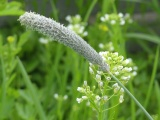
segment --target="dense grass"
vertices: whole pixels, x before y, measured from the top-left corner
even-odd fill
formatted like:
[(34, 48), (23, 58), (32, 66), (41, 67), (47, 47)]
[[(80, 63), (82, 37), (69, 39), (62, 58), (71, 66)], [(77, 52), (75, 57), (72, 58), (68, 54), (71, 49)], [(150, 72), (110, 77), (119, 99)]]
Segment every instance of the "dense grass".
[[(76, 99), (82, 95), (77, 91), (77, 87), (82, 86), (84, 80), (87, 80), (88, 84), (92, 86), (97, 83), (89, 72), (89, 63), (82, 57), (69, 48), (55, 42), (50, 42), (47, 44), (43, 44), (38, 41), (41, 37), (46, 38), (38, 33), (33, 31), (27, 30), (17, 22), (18, 17), (25, 12), (27, 3), (23, 2), (15, 1), (8, 2), (4, 0), (0, 3), (0, 17), (7, 16), (7, 21), (10, 21), (0, 28), (0, 119), (5, 120), (74, 120), (97, 120), (97, 112), (83, 102), (78, 105)], [(159, 51), (160, 39), (159, 34), (160, 6), (158, 6), (158, 0), (144, 1), (138, 1), (134, 0), (130, 1), (118, 1), (114, 2), (111, 0), (78, 0), (73, 2), (72, 0), (65, 0), (65, 7), (67, 8), (73, 4), (76, 9), (74, 14), (80, 14), (82, 17), (82, 22), (87, 22), (88, 24), (85, 29), (89, 35), (83, 38), (98, 52), (102, 50), (98, 47), (99, 43), (108, 44), (111, 40), (116, 51), (126, 58), (132, 58), (133, 61), (138, 68), (137, 76), (129, 82), (126, 86), (129, 90), (144, 107), (155, 120), (160, 120), (160, 76)], [(125, 94), (123, 103), (115, 107), (104, 112), (104, 119), (127, 120), (143, 120), (147, 118), (141, 110), (129, 96)], [(128, 24), (122, 27), (118, 25), (112, 26), (101, 22), (100, 17), (107, 13), (114, 13), (116, 14), (120, 12), (126, 13), (130, 13), (132, 18), (135, 14), (146, 15), (148, 11), (156, 13), (156, 20), (152, 23), (139, 21), (135, 18), (132, 24)], [(40, 14), (45, 15), (48, 2), (50, 3), (52, 10), (49, 16), (62, 23), (66, 24), (68, 23), (64, 22), (65, 17), (60, 18), (62, 11), (57, 7), (59, 2), (55, 0), (55, 1), (42, 0), (43, 6)], [(38, 12), (38, 2), (31, 2), (32, 11)], [(104, 106), (107, 108), (112, 106), (117, 99), (112, 99)], [(98, 26), (107, 26), (108, 31), (106, 31)], [(140, 8), (136, 11), (135, 11), (137, 4)], [(122, 3), (126, 5), (122, 10)], [(10, 20), (8, 16), (15, 16)], [(108, 49), (104, 47), (103, 51), (107, 51)], [(58, 98), (54, 96), (58, 93)], [(65, 100), (64, 95), (68, 95)], [(154, 29), (158, 28), (157, 31)]]

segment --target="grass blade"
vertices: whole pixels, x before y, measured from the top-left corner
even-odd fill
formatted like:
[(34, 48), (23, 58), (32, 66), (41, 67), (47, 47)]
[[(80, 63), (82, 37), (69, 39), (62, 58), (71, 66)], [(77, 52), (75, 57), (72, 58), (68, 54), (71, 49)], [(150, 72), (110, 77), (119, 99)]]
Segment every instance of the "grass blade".
[(158, 62), (159, 56), (159, 47), (158, 45), (156, 52), (156, 54), (154, 64), (152, 73), (151, 78), (149, 85), (149, 86), (146, 99), (144, 106), (146, 108), (148, 104), (149, 100), (150, 99), (153, 87), (153, 85), (155, 78), (158, 66), (158, 64), (159, 60)]
[(19, 67), (22, 73), (23, 78), (24, 76), (24, 81), (26, 85), (27, 86), (29, 91), (30, 91), (31, 94), (35, 104), (35, 109), (36, 107), (37, 111), (39, 114), (41, 120), (46, 120), (46, 116), (44, 111), (43, 110), (41, 105), (40, 102), (36, 96), (37, 96), (37, 93), (36, 93), (34, 88), (30, 80), (24, 67), (22, 63), (18, 57), (17, 59), (18, 63), (18, 67)]
[(150, 35), (141, 33), (128, 33), (127, 32), (126, 37), (131, 38), (135, 38), (144, 40), (152, 42), (158, 44), (160, 44), (160, 38), (154, 35)]
[(158, 82), (156, 80), (155, 83), (155, 90), (157, 98), (158, 104), (157, 102), (158, 108), (158, 118), (160, 118), (160, 87)]

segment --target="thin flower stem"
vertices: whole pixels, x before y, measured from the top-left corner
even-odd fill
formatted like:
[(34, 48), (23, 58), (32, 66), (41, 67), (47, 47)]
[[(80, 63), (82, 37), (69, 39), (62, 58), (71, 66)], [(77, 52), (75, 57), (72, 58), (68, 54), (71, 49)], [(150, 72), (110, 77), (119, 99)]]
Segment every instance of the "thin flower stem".
[(148, 118), (149, 120), (153, 120), (153, 119), (150, 115), (138, 101), (128, 90), (115, 76), (110, 72), (109, 73), (113, 78), (125, 91), (135, 102), (141, 109), (145, 114)]
[(102, 120), (103, 119), (102, 116), (103, 112), (101, 111), (99, 111), (98, 114), (98, 120)]
[(98, 120), (103, 120), (103, 105), (101, 103), (100, 108), (100, 109), (98, 113)]
[(104, 109), (103, 112), (111, 109), (119, 105), (119, 103), (114, 106), (107, 109)]
[(91, 13), (94, 7), (97, 2), (97, 0), (93, 0), (84, 18), (84, 22), (87, 22), (89, 18), (89, 16)]

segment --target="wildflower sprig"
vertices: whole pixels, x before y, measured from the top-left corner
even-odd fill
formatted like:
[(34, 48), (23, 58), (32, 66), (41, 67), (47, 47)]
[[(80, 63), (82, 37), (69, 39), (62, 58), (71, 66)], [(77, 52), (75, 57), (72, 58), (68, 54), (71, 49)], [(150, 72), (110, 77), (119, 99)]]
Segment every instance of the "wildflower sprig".
[(115, 49), (112, 42), (109, 42), (104, 44), (102, 43), (99, 44), (99, 48), (102, 50), (107, 50), (111, 52), (114, 52), (115, 50)]
[(56, 93), (52, 96), (57, 100), (64, 101), (68, 99), (68, 95), (63, 95), (65, 96), (61, 95), (58, 95), (60, 94)]
[[(95, 80), (97, 84), (97, 86), (90, 87), (87, 83), (87, 81), (85, 81), (82, 87), (78, 87), (77, 90), (84, 95), (80, 98), (77, 98), (77, 102), (80, 103), (86, 100), (90, 102), (90, 106), (97, 110), (98, 112), (107, 110), (114, 107), (118, 105), (124, 101), (124, 89), (114, 80), (110, 74), (111, 73), (100, 71), (99, 68), (91, 63), (90, 62), (89, 71), (91, 75), (92, 73), (92, 75)], [(125, 84), (135, 76), (136, 76), (137, 67), (135, 66), (130, 58), (128, 59), (124, 59), (124, 57), (120, 55), (119, 56), (117, 52), (111, 53), (113, 52), (101, 52), (99, 53), (105, 62), (107, 62), (110, 68), (110, 72), (119, 79), (121, 83), (125, 85)], [(109, 108), (101, 109), (103, 108), (102, 106), (106, 103), (113, 98), (117, 99), (117, 103)]]
[(130, 14), (126, 13), (127, 14), (120, 13), (116, 14), (114, 13), (112, 14), (105, 14), (104, 16), (100, 17), (101, 22), (105, 22), (111, 25), (119, 24), (119, 25), (123, 26), (123, 25), (132, 23), (133, 21), (130, 16)]
[(68, 15), (67, 17), (66, 15), (66, 21), (67, 21), (70, 23), (67, 25), (67, 29), (68, 28), (72, 30), (82, 37), (84, 37), (88, 35), (88, 33), (89, 32), (85, 31), (85, 26), (86, 28), (87, 23), (82, 22), (82, 20), (81, 16), (77, 14), (78, 15), (72, 16)]

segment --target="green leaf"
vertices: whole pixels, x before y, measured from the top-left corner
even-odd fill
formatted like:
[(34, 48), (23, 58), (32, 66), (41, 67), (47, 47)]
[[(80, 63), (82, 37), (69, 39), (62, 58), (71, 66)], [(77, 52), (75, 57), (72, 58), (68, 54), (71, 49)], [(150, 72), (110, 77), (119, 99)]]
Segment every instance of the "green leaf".
[(1, 3), (0, 5), (0, 9), (1, 9), (0, 16), (8, 16), (17, 15), (18, 16), (23, 14), (24, 12), (21, 8), (21, 3), (15, 1), (11, 1), (13, 2), (10, 2), (2, 7), (1, 8), (2, 5)]
[(134, 38), (148, 41), (158, 44), (160, 44), (160, 37), (159, 37), (155, 35), (150, 35), (142, 33), (128, 33), (127, 32), (126, 37), (130, 38)]

